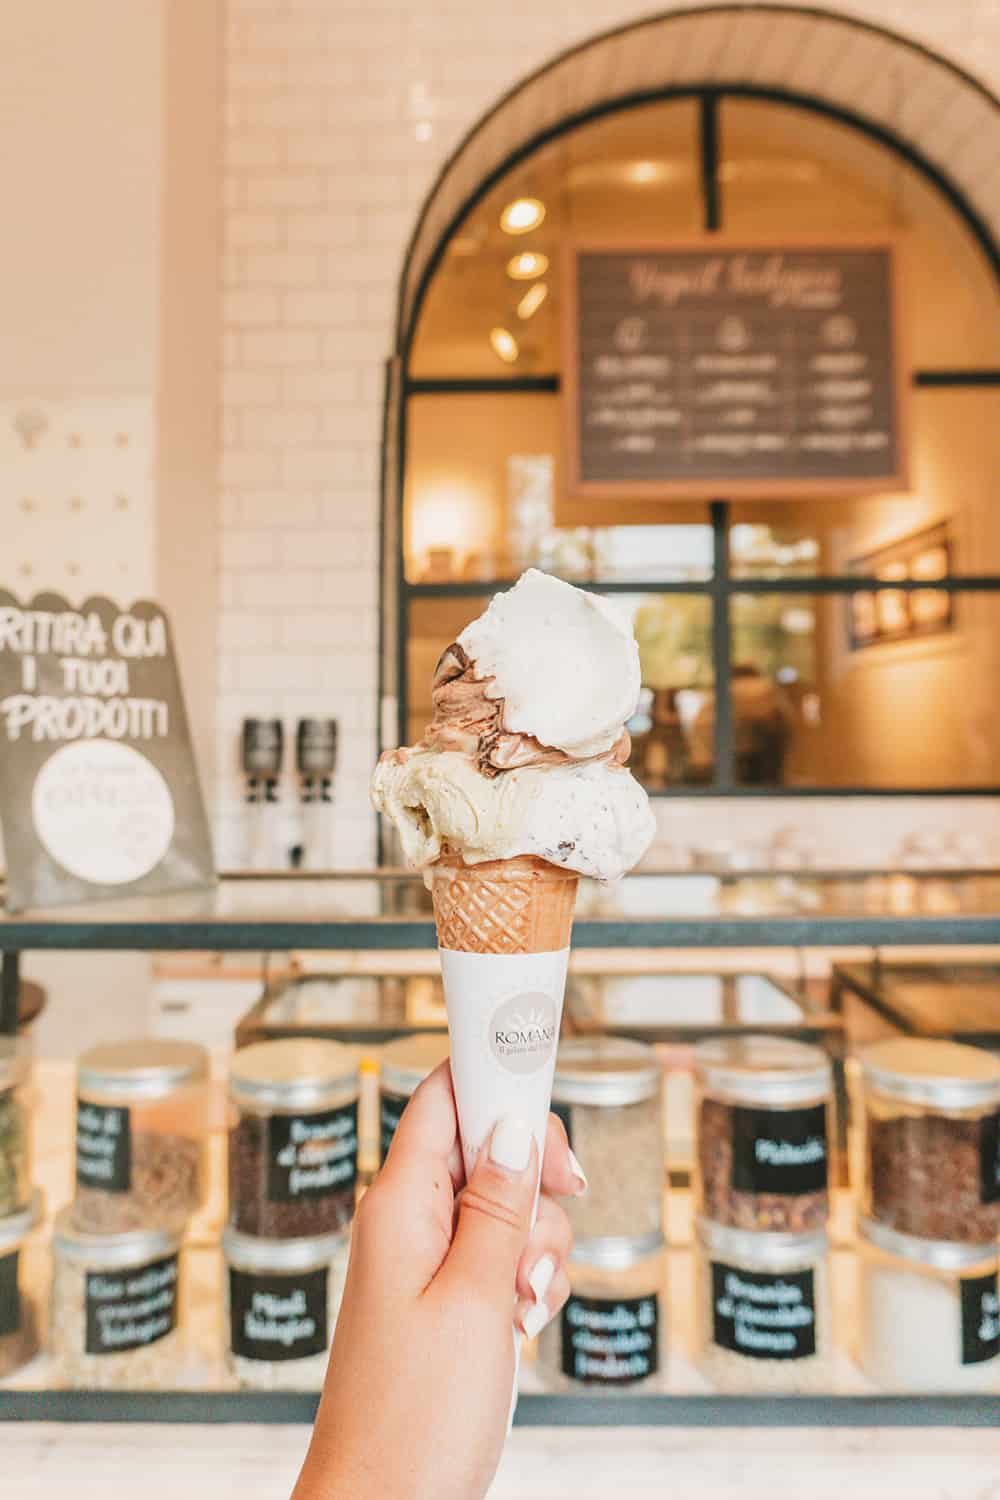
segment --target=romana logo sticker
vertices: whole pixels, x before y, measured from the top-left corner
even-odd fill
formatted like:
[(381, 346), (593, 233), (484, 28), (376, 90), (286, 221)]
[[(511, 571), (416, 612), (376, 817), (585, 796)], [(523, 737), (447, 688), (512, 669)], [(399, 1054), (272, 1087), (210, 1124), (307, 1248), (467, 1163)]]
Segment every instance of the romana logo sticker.
[(557, 1023), (556, 1008), (550, 996), (540, 991), (519, 993), (505, 1000), (494, 1012), (490, 1022), (489, 1037), (492, 1052), (503, 1067), (515, 1074), (531, 1074), (542, 1068), (549, 1059), (556, 1044)]

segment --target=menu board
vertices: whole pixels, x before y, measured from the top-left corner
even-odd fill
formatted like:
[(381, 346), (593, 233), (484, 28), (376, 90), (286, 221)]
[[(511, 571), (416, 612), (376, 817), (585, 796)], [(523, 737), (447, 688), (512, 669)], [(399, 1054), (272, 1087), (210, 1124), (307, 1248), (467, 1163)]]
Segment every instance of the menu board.
[(632, 250), (576, 246), (568, 252), (564, 314), (564, 420), (567, 443), (567, 492), (582, 498), (779, 497), (905, 487), (906, 473), (900, 369), (898, 291), (892, 246), (884, 244), (783, 247), (700, 244)]
[(210, 836), (193, 754), (169, 622), (161, 606), (146, 600), (123, 609), (106, 598), (92, 598), (76, 609), (57, 593), (40, 594), (26, 604), (0, 589), (0, 811), (7, 867), (7, 903), (10, 910), (78, 903), (112, 896), (151, 895), (210, 884), (214, 878)]

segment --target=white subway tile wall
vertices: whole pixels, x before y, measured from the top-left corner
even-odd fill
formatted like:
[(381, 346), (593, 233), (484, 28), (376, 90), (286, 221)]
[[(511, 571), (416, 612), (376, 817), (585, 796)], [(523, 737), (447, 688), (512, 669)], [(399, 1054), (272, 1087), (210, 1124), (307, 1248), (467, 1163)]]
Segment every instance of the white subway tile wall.
[[(450, 0), (229, 0), (225, 64), (224, 202), (225, 210), (223, 410), (220, 661), (223, 698), (218, 721), (218, 857), (223, 866), (241, 863), (244, 854), (236, 737), (244, 714), (280, 714), (288, 725), (308, 712), (333, 714), (343, 730), (335, 841), (338, 865), (359, 865), (374, 853), (374, 826), (367, 805), (367, 780), (376, 739), (378, 448), (383, 363), (391, 352), (393, 302), (408, 238), (432, 179), (465, 132), (518, 81), (572, 44), (648, 12), (633, 0), (513, 0), (493, 7)], [(825, 856), (885, 858), (913, 824), (940, 824), (997, 844), (997, 814), (989, 803), (883, 804), (874, 820), (871, 803), (768, 803), (739, 809), (740, 837), (765, 838), (784, 823), (804, 827)], [(995, 87), (1000, 86), (1000, 3), (996, 0), (854, 0), (851, 5), (829, 2), (827, 8), (889, 26), (940, 51)], [(662, 807), (664, 843), (723, 837), (733, 826), (733, 804)]]

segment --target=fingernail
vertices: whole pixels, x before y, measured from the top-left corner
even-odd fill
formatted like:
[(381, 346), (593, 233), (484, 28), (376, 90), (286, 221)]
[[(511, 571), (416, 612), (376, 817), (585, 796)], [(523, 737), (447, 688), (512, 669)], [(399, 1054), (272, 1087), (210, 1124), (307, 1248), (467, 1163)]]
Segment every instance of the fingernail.
[(587, 1178), (572, 1148), (568, 1148), (568, 1155), (569, 1163), (573, 1173), (579, 1180), (580, 1186), (578, 1190), (578, 1195), (587, 1191), (588, 1185)]
[(527, 1309), (522, 1319), (522, 1329), (526, 1337), (530, 1339), (537, 1337), (550, 1320), (550, 1313), (545, 1300), (540, 1300)]
[(521, 1118), (512, 1115), (503, 1117), (496, 1125), (490, 1142), (490, 1157), (493, 1162), (513, 1172), (525, 1172), (530, 1160), (533, 1134), (529, 1125)]
[(548, 1255), (544, 1255), (537, 1261), (528, 1278), (529, 1284), (537, 1302), (541, 1303), (545, 1297), (553, 1278), (555, 1271), (555, 1263), (552, 1257)]

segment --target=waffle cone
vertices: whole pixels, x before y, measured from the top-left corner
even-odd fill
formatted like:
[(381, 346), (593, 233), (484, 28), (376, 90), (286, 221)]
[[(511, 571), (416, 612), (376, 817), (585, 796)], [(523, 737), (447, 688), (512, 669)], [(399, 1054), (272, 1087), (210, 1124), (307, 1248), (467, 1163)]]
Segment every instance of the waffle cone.
[(578, 876), (538, 858), (526, 856), (470, 866), (444, 856), (429, 871), (439, 946), (448, 950), (488, 954), (513, 954), (557, 952), (569, 946)]

